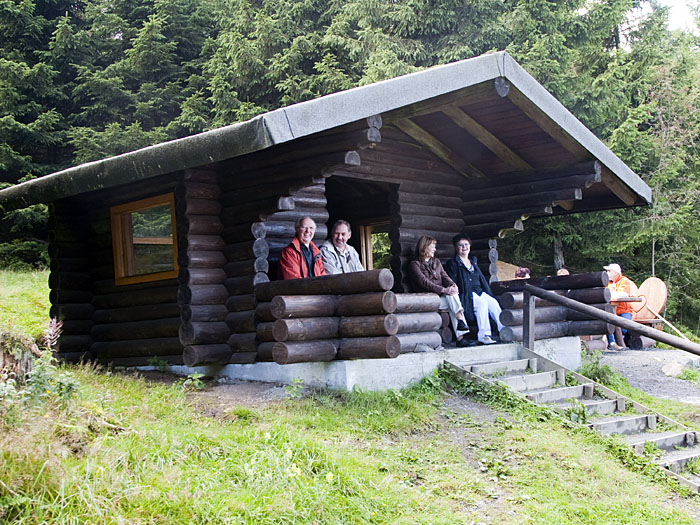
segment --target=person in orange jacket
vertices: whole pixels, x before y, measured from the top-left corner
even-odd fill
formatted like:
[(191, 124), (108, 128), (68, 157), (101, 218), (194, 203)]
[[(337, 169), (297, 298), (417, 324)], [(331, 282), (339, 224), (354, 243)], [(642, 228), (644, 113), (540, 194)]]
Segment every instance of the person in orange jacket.
[(296, 236), (289, 245), (282, 250), (279, 263), (279, 270), (280, 278), (285, 280), (292, 279), (305, 278), (315, 276), (326, 275), (320, 250), (312, 241), (316, 230), (316, 223), (308, 216), (298, 220), (295, 225)]
[[(611, 300), (614, 301), (618, 298), (629, 297), (631, 292), (631, 281), (621, 273), (621, 266), (615, 262), (603, 267), (608, 273), (609, 282), (607, 286), (612, 292)], [(622, 301), (617, 303), (616, 314), (631, 321), (633, 310), (631, 302)], [(617, 350), (622, 349), (615, 342), (613, 334), (608, 334), (608, 350)], [(622, 329), (623, 336), (627, 334), (627, 329)]]

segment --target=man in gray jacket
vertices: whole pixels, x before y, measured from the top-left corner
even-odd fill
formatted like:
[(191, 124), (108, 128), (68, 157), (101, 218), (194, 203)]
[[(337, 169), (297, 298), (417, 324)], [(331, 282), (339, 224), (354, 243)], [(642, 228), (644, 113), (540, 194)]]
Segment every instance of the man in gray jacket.
[(350, 224), (346, 221), (341, 219), (335, 222), (331, 231), (330, 239), (323, 244), (320, 249), (326, 273), (331, 274), (336, 274), (360, 271), (365, 271), (361, 263), (357, 251), (347, 243), (351, 236), (351, 229)]

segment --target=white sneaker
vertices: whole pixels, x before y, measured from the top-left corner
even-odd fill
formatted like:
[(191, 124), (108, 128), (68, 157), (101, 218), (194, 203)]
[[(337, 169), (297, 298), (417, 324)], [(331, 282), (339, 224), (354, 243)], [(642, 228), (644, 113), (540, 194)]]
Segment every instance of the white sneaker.
[(485, 345), (494, 344), (496, 343), (489, 335), (485, 336), (481, 339), (479, 339), (479, 342)]

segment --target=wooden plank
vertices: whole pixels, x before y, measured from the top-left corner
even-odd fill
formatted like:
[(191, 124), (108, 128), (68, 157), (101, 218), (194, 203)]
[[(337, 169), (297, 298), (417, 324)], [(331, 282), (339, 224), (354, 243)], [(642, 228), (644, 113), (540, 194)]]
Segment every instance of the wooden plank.
[(602, 180), (603, 184), (623, 202), (628, 206), (633, 205), (637, 199), (636, 194), (628, 187), (624, 184), (607, 168), (603, 167), (602, 172)]
[(504, 162), (508, 164), (513, 168), (520, 171), (529, 171), (533, 169), (530, 165), (484, 127), (471, 117), (462, 108), (451, 106), (445, 106), (439, 109), (446, 115), (458, 126), (466, 131), (483, 144)]
[(413, 138), (428, 149), (437, 156), (460, 173), (467, 177), (483, 178), (484, 174), (468, 162), (463, 159), (448, 147), (432, 135), (409, 119), (404, 119), (394, 123), (397, 127)]

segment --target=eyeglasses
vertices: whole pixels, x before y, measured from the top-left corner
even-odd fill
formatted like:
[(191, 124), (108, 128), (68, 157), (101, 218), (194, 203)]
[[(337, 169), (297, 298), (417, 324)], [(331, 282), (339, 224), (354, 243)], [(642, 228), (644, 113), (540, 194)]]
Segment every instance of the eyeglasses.
[(457, 246), (458, 248), (462, 248), (469, 247), (469, 244), (467, 243), (461, 243), (457, 244)]

